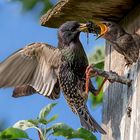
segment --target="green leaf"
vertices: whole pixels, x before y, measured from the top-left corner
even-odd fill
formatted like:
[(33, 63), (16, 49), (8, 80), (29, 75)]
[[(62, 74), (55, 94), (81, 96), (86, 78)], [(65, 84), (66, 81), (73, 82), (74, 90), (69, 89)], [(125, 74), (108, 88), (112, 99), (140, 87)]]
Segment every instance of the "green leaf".
[(101, 60), (95, 63), (94, 64), (95, 67), (100, 69), (104, 69), (104, 60)]
[(46, 125), (47, 125), (47, 120), (45, 119), (39, 119), (39, 123)]
[(47, 120), (47, 124), (57, 119), (58, 117), (58, 115), (54, 115), (54, 116)]
[(51, 127), (53, 131), (52, 134), (55, 136), (63, 136), (67, 138), (68, 139), (78, 138), (86, 140), (96, 140), (96, 139), (95, 135), (91, 134), (93, 133), (89, 131), (83, 128), (82, 128), (75, 130), (70, 127), (67, 125), (63, 123), (58, 123), (56, 124)]
[[(104, 54), (105, 50), (104, 52), (104, 47), (98, 47), (95, 52), (94, 52), (88, 57), (89, 59), (90, 64), (94, 64), (95, 67), (100, 69), (104, 69), (104, 64), (105, 52)], [(96, 106), (102, 103), (103, 97), (103, 92), (102, 90), (98, 96), (94, 96), (93, 94), (90, 94), (90, 98), (92, 106)], [(95, 79), (98, 87), (100, 86), (103, 80), (101, 77), (96, 77)]]
[(46, 130), (46, 134), (51, 131), (52, 131), (52, 127), (48, 127), (50, 128), (46, 128), (45, 132)]
[(41, 14), (45, 14), (47, 11), (53, 7), (53, 4), (49, 1), (51, 0), (44, 0), (44, 6), (42, 11)]
[(99, 47), (94, 51), (93, 52), (93, 53), (88, 56), (89, 62), (91, 64), (95, 64), (99, 62), (104, 60), (105, 56), (105, 52), (104, 54), (105, 50), (104, 52), (104, 47)]
[(12, 128), (12, 127), (6, 129), (0, 133), (0, 139), (5, 140), (19, 139), (23, 138), (31, 140), (28, 136), (26, 132), (20, 129), (16, 128)]
[(86, 140), (97, 140), (94, 134), (91, 132), (83, 128), (78, 128), (80, 129), (76, 130), (75, 131), (73, 134), (73, 138), (80, 138)]
[[(94, 96), (91, 92), (90, 95), (90, 100), (93, 107), (94, 107), (101, 104), (103, 100), (103, 90), (101, 90), (99, 94), (97, 95), (99, 96)], [(99, 87), (103, 81), (103, 78), (99, 77), (95, 77), (97, 78), (95, 79), (97, 84), (98, 89)]]
[(29, 120), (23, 120), (19, 121), (12, 126), (15, 128), (17, 128), (22, 130), (26, 130), (30, 128), (33, 128), (38, 129), (36, 125), (35, 124), (30, 121), (32, 120), (27, 121)]
[(53, 131), (53, 135), (56, 136), (63, 136), (69, 139), (70, 138), (72, 138), (72, 134), (74, 131), (72, 128), (67, 125), (63, 123), (58, 123), (56, 124), (55, 124), (51, 127)]
[[(25, 12), (29, 12), (27, 11), (33, 10), (31, 11), (36, 10), (39, 14), (37, 15), (40, 15), (41, 13), (41, 15), (45, 13), (51, 8), (53, 7), (53, 2), (52, 4), (51, 0), (10, 0), (13, 2), (17, 2), (17, 1), (21, 3), (22, 5), (22, 10)], [(37, 6), (41, 4), (43, 6), (40, 10), (40, 7), (39, 9), (35, 7), (39, 7)]]
[(39, 119), (45, 119), (48, 114), (49, 114), (52, 109), (57, 103), (51, 103), (53, 104), (49, 104), (42, 109), (39, 114)]
[(23, 120), (19, 121), (12, 126), (15, 128), (17, 128), (22, 130), (26, 130), (32, 128), (36, 129), (40, 134), (42, 139), (42, 140), (45, 139), (43, 135), (42, 131), (39, 127), (34, 124), (36, 123), (32, 123), (31, 120)]
[(36, 127), (39, 123), (39, 120), (38, 119), (31, 120), (31, 119), (27, 121), (35, 125)]
[(46, 125), (51, 122), (57, 119), (58, 117), (58, 115), (54, 115), (54, 116), (47, 120), (45, 119), (39, 119), (39, 122), (45, 125)]

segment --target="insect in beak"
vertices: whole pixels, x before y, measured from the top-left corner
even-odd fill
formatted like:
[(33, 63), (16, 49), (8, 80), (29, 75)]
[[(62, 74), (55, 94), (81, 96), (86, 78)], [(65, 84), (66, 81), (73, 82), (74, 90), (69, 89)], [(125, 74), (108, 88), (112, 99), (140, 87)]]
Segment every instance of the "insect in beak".
[(87, 32), (88, 31), (88, 27), (86, 23), (80, 23), (80, 25), (78, 29), (80, 31)]

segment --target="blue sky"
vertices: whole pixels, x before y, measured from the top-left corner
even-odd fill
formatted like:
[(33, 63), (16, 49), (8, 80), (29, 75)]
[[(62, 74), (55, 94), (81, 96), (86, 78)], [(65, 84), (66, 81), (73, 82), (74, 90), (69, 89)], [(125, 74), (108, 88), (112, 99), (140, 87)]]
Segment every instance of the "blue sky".
[[(6, 0), (1, 0), (0, 3), (0, 20), (1, 18), (0, 25), (0, 61), (1, 61), (9, 55), (15, 51), (33, 42), (45, 42), (54, 46), (57, 46), (57, 29), (53, 29), (40, 26), (39, 21), (39, 19), (35, 16), (33, 12), (24, 13), (21, 13), (21, 5), (18, 3), (8, 3), (4, 1)], [(54, 102), (58, 102), (58, 104), (54, 109), (51, 114), (51, 115), (55, 114), (59, 114), (59, 116), (56, 122), (64, 122), (74, 128), (78, 128), (80, 127), (80, 123), (78, 117), (73, 114), (67, 105), (63, 95), (61, 95), (61, 98), (55, 101), (52, 101), (44, 97), (37, 94), (30, 96), (16, 99), (11, 97), (12, 92), (13, 88), (8, 88), (10, 89), (0, 89), (0, 120), (5, 120), (6, 124), (7, 127), (12, 125), (19, 120), (36, 118), (35, 117), (39, 112), (41, 108), (48, 104), (49, 103)], [(82, 33), (80, 37), (85, 49), (88, 54), (93, 52), (97, 45), (98, 46), (103, 46), (105, 41), (101, 40), (96, 41), (93, 39), (95, 39), (93, 35), (90, 35), (89, 42), (89, 44), (87, 44), (87, 39), (86, 34)], [(98, 108), (92, 109), (89, 108), (92, 115), (99, 122), (101, 122), (101, 111), (102, 107), (100, 105)], [(31, 135), (30, 135), (33, 140), (38, 140), (37, 135), (33, 132), (35, 131), (29, 131)], [(97, 134), (98, 139), (100, 140), (100, 136), (101, 135)], [(59, 140), (63, 140), (63, 138), (59, 137), (61, 138), (56, 138)]]

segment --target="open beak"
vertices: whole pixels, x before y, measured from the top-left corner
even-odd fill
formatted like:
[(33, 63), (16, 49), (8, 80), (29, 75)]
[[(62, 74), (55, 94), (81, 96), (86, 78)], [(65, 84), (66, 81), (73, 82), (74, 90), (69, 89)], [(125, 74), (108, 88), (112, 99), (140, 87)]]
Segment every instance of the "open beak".
[(99, 36), (96, 38), (96, 40), (101, 37), (108, 31), (108, 27), (104, 24), (102, 23), (98, 23), (97, 26), (99, 26), (100, 30)]
[(80, 31), (87, 32), (88, 31), (88, 27), (86, 23), (80, 23), (80, 25), (78, 29)]

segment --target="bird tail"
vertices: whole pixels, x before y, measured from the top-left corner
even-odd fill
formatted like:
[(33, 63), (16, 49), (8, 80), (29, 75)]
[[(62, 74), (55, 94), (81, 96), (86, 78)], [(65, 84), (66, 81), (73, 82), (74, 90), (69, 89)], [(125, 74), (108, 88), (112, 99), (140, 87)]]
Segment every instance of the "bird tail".
[(77, 112), (80, 118), (80, 120), (82, 127), (83, 127), (88, 130), (90, 131), (99, 132), (103, 134), (107, 134), (106, 133), (101, 127), (95, 120), (91, 115), (88, 110), (87, 107), (88, 106), (83, 106), (79, 108), (78, 107)]

